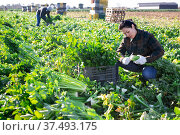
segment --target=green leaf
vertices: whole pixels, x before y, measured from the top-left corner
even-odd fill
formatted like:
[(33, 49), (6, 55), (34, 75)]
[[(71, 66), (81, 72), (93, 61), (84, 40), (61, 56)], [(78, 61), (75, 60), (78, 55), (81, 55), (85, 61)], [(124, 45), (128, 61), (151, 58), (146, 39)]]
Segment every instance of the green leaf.
[(58, 86), (59, 84), (60, 88), (64, 88), (72, 90), (72, 91), (83, 92), (85, 91), (87, 86), (82, 82), (78, 80), (68, 76), (64, 74), (61, 74), (60, 77), (61, 78), (58, 83)]
[(57, 87), (58, 87), (58, 80), (55, 80), (54, 82)]
[(36, 110), (34, 113), (37, 118), (39, 119), (43, 118), (43, 114)]
[(174, 111), (176, 115), (180, 115), (180, 108), (176, 107), (175, 106)]
[(33, 104), (37, 104), (39, 102), (36, 100), (31, 100), (32, 105)]
[(135, 61), (139, 59), (139, 56), (134, 56), (132, 59), (132, 61)]
[(34, 116), (30, 114), (25, 114), (27, 115), (21, 115), (20, 117), (27, 119), (31, 118), (32, 117)]
[(134, 95), (134, 98), (143, 105), (149, 108), (149, 105), (148, 105), (141, 100), (137, 95)]
[(163, 106), (162, 98), (162, 94), (160, 92), (157, 96), (157, 98), (161, 106)]
[(46, 92), (42, 91), (41, 90), (40, 94), (43, 99), (46, 99)]
[(22, 120), (21, 115), (20, 114), (16, 114), (14, 119), (17, 120)]
[(33, 112), (29, 105), (26, 107), (28, 111), (32, 114), (33, 114)]

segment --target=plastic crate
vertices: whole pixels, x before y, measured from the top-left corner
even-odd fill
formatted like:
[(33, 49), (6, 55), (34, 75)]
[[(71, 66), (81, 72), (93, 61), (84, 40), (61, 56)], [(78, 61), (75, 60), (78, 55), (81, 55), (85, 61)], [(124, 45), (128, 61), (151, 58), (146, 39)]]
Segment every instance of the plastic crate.
[(84, 74), (85, 76), (90, 78), (90, 80), (96, 80), (98, 82), (103, 82), (101, 83), (108, 82), (114, 82), (112, 83), (116, 84), (118, 76), (116, 74), (116, 67), (114, 66), (101, 66), (99, 67), (85, 67), (84, 72)]

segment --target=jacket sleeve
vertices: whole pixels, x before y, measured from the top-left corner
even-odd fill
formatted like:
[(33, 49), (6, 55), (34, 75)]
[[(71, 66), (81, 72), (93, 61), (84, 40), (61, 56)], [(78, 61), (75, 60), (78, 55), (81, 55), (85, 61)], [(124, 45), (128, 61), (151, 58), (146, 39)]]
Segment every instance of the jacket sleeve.
[(159, 42), (153, 35), (154, 34), (150, 34), (150, 36), (148, 42), (148, 48), (152, 50), (152, 53), (148, 56), (146, 57), (147, 61), (147, 63), (150, 63), (158, 59), (164, 55), (164, 51), (163, 48)]
[(49, 19), (50, 17), (50, 11), (47, 11), (47, 15)]

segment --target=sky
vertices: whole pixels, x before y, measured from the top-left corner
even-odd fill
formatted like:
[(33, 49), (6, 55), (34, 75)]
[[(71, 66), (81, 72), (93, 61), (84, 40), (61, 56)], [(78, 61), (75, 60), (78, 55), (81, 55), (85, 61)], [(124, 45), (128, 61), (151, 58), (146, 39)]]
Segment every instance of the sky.
[[(90, 6), (91, 2), (91, 0), (0, 0), (0, 5), (13, 4), (17, 4), (19, 3), (23, 5), (27, 5), (32, 3), (37, 4), (44, 4), (49, 3), (47, 4), (54, 3), (68, 3), (66, 4), (72, 7), (75, 6), (78, 7), (79, 2), (80, 3), (84, 4), (84, 7)], [(180, 6), (180, 0), (109, 0), (108, 3), (108, 7), (137, 7), (138, 5), (138, 3), (155, 2), (174, 2), (178, 3), (179, 8)]]

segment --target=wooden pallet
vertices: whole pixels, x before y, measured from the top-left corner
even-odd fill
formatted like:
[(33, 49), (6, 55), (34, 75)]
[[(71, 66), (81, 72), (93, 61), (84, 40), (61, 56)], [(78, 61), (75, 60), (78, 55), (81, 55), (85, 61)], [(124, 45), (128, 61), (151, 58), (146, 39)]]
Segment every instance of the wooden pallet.
[(125, 16), (125, 9), (123, 8), (106, 8), (106, 19), (104, 19), (108, 22), (119, 23), (124, 20)]

